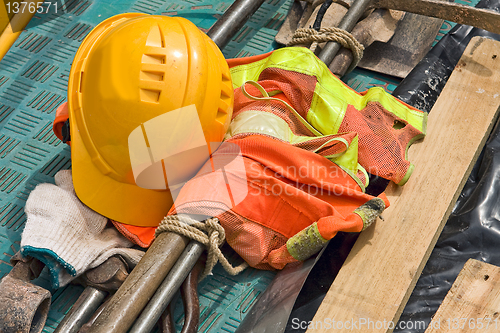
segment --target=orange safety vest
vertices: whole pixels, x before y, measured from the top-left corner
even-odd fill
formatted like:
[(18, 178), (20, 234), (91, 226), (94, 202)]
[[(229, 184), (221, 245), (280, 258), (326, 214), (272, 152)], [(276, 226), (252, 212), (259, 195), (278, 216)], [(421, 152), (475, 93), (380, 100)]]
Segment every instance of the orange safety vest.
[[(315, 253), (330, 239), (334, 237), (338, 231), (359, 232), (370, 223), (363, 215), (355, 212), (357, 208), (375, 198), (363, 192), (357, 181), (336, 164), (321, 155), (337, 154), (345, 152), (346, 147), (343, 142), (330, 140), (320, 152), (316, 153), (265, 135), (251, 135), (228, 139), (213, 155), (214, 161), (227, 154), (226, 150), (232, 150), (225, 144), (231, 144), (239, 147), (245, 167), (229, 164), (212, 172), (205, 173), (190, 180), (185, 184), (168, 215), (181, 214), (192, 214), (210, 216), (215, 214), (226, 233), (226, 241), (250, 266), (261, 269), (282, 269), (286, 264), (303, 260)], [(231, 196), (224, 190), (228, 184), (232, 191), (246, 189), (247, 194), (243, 200), (234, 204)], [(296, 249), (288, 240), (304, 231), (314, 234), (302, 236), (297, 239), (305, 248)], [(338, 135), (350, 142), (354, 136), (348, 134)], [(386, 208), (390, 204), (383, 193), (381, 197)], [(210, 170), (210, 160), (204, 168)], [(315, 227), (311, 230), (306, 230), (311, 225)]]
[[(300, 139), (354, 131), (358, 136), (358, 161), (361, 167), (370, 173), (403, 185), (409, 179), (414, 167), (407, 159), (407, 150), (411, 144), (425, 135), (427, 114), (400, 101), (379, 87), (374, 87), (362, 93), (357, 93), (332, 74), (324, 63), (319, 60), (309, 49), (298, 47), (290, 47), (276, 50), (267, 54), (246, 58), (232, 59), (228, 60), (235, 92), (235, 104), (232, 124), (229, 130), (230, 136), (244, 132), (262, 133), (271, 130), (264, 124), (271, 122), (274, 129), (279, 127), (280, 131), (274, 131), (274, 136), (284, 138), (282, 133), (290, 132)], [(247, 95), (256, 96), (261, 92), (252, 87), (248, 87), (248, 95), (241, 92), (246, 82), (256, 82), (264, 89), (268, 97), (251, 100)], [(276, 98), (285, 101), (296, 112), (289, 112), (290, 108), (284, 106)], [(249, 124), (235, 131), (235, 121), (240, 124)], [(284, 129), (284, 122), (290, 129)], [(275, 120), (281, 118), (281, 124)], [(256, 121), (257, 116), (261, 121)]]
[[(313, 224), (323, 239), (329, 239), (339, 231), (360, 231), (363, 227), (363, 219), (353, 213), (359, 206), (374, 198), (363, 193), (368, 181), (366, 170), (402, 185), (407, 181), (414, 167), (406, 158), (406, 151), (410, 144), (425, 135), (426, 114), (399, 101), (376, 86), (361, 94), (354, 91), (333, 75), (323, 63), (308, 49), (295, 47), (281, 49), (259, 56), (228, 60), (235, 90), (235, 102), (232, 122), (225, 140), (241, 147), (249, 182), (249, 194), (243, 202), (217, 217), (226, 230), (228, 243), (255, 268), (282, 268), (287, 262), (298, 261), (287, 251), (286, 242)], [(194, 206), (200, 202), (199, 193), (217, 201), (212, 192), (193, 185), (210, 176), (206, 175), (194, 179), (185, 185), (169, 214)], [(113, 222), (122, 233), (137, 244), (147, 247), (153, 241), (155, 228), (138, 227)], [(281, 173), (281, 168), (303, 168), (312, 173), (308, 161), (315, 161), (316, 165), (335, 170), (333, 174), (304, 179)], [(265, 180), (271, 184), (271, 189), (260, 187), (262, 192), (273, 193), (272, 186), (294, 196), (255, 195), (255, 186)], [(67, 118), (63, 104), (58, 110), (54, 127), (55, 134), (61, 139), (61, 126)], [(311, 194), (310, 188), (317, 189), (321, 194)], [(338, 191), (331, 193), (331, 185)], [(255, 251), (247, 249), (256, 245)], [(273, 167), (280, 171), (272, 173)]]

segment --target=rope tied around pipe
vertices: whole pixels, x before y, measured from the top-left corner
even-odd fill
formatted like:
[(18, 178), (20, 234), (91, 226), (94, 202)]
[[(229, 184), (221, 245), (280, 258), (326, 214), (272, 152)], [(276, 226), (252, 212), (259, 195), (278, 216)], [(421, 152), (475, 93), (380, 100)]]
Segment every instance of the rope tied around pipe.
[(171, 215), (164, 218), (156, 230), (155, 237), (157, 237), (164, 232), (173, 232), (196, 241), (204, 245), (207, 249), (208, 254), (205, 269), (201, 275), (200, 281), (209, 275), (215, 265), (220, 262), (226, 272), (232, 275), (237, 275), (249, 266), (246, 262), (234, 267), (232, 266), (219, 248), (225, 242), (225, 232), (223, 228), (220, 224), (217, 218), (210, 218), (202, 222), (197, 221), (185, 215)]
[(360, 43), (359, 43), (353, 35), (347, 31), (336, 27), (327, 27), (325, 28), (320, 28), (319, 31), (311, 28), (300, 28), (296, 30), (292, 38), (292, 41), (286, 46), (291, 46), (299, 44), (320, 43), (334, 41), (351, 50), (354, 58), (348, 71), (350, 71), (355, 68), (363, 56), (364, 46)]

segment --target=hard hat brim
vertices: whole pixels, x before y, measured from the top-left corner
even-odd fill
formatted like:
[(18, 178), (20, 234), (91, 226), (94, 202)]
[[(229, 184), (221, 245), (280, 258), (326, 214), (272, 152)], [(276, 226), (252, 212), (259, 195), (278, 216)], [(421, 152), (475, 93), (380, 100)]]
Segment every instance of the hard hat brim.
[[(167, 213), (172, 201), (171, 193), (167, 190), (158, 191), (141, 188), (135, 185), (119, 182), (110, 177), (106, 177), (102, 173), (94, 164), (91, 157), (86, 150), (80, 134), (77, 132), (72, 134), (72, 172), (75, 190), (77, 195), (82, 202), (100, 214), (112, 220), (131, 225), (147, 227), (156, 227)], [(136, 207), (132, 210), (128, 209), (119, 209), (116, 207)]]

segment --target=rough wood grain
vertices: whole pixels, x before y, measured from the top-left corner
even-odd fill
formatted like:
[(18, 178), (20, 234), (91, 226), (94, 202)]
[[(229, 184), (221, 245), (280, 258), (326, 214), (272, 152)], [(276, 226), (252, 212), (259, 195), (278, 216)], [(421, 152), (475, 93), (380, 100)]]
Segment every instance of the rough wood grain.
[(428, 327), (425, 333), (443, 333), (452, 332), (456, 333), (477, 332), (500, 332), (500, 267), (492, 265), (473, 259), (469, 259), (460, 273)]
[(429, 256), (459, 194), (496, 120), (500, 103), (500, 43), (485, 38), (474, 38), (470, 43), (429, 116), (427, 135), (424, 141), (414, 144), (409, 151), (409, 158), (416, 166), (413, 175), (404, 187), (391, 186), (387, 192), (392, 206), (384, 213), (385, 221), (379, 221), (361, 234), (320, 307), (307, 333), (331, 331), (332, 321), (358, 323), (357, 328), (334, 330), (338, 332), (392, 332), (388, 324), (368, 329), (366, 325), (359, 328), (360, 321), (379, 323), (388, 323), (397, 321)]

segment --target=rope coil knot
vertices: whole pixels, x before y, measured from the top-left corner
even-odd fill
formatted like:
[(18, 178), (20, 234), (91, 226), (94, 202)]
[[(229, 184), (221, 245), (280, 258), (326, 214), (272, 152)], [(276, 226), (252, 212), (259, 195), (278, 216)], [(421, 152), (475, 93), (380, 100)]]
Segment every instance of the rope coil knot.
[(210, 218), (202, 222), (197, 221), (185, 215), (171, 215), (164, 218), (156, 230), (155, 237), (157, 237), (164, 232), (173, 232), (196, 241), (204, 245), (207, 249), (208, 254), (205, 269), (200, 278), (201, 281), (210, 274), (217, 262), (220, 262), (223, 267), (229, 274), (234, 275), (238, 274), (248, 267), (248, 263), (244, 262), (236, 267), (232, 266), (219, 248), (225, 241), (225, 232), (223, 228), (220, 224), (218, 218)]
[(327, 27), (323, 28), (320, 28), (319, 31), (311, 28), (300, 28), (295, 31), (291, 41), (287, 46), (291, 46), (299, 44), (321, 43), (333, 41), (342, 45), (342, 46), (351, 50), (354, 58), (348, 71), (348, 72), (355, 68), (363, 56), (364, 46), (360, 43), (359, 43), (353, 35), (347, 31), (336, 27)]

